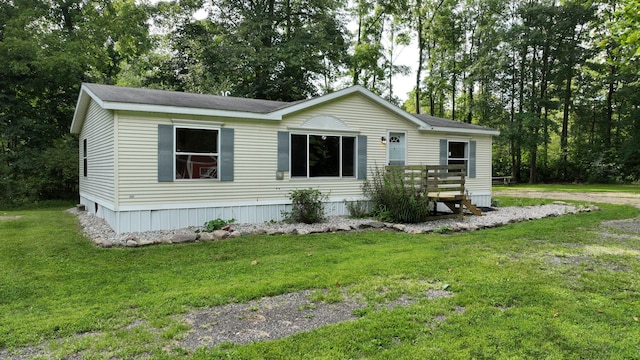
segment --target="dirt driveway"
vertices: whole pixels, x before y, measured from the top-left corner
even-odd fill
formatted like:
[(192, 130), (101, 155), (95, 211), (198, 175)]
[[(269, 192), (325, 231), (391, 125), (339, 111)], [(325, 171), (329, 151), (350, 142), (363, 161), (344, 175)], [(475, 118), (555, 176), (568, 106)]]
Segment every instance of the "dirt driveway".
[(632, 205), (640, 208), (640, 194), (636, 194), (619, 192), (568, 192), (552, 191), (520, 190), (501, 189), (492, 191), (494, 196), (526, 197), (529, 198), (544, 198), (560, 200), (571, 200), (598, 203), (607, 203)]

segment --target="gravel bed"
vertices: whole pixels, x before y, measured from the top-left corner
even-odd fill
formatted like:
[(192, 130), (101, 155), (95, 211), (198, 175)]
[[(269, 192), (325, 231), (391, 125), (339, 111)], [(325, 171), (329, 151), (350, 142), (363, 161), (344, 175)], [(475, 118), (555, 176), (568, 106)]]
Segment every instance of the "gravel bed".
[(256, 234), (278, 235), (285, 234), (301, 234), (346, 231), (354, 231), (369, 228), (387, 229), (415, 234), (434, 232), (447, 232), (470, 231), (495, 227), (510, 223), (518, 222), (595, 210), (596, 207), (576, 206), (562, 202), (556, 202), (548, 205), (517, 207), (505, 207), (484, 209), (483, 216), (476, 216), (466, 215), (460, 218), (446, 218), (415, 224), (398, 224), (377, 222), (371, 219), (353, 219), (340, 216), (328, 217), (324, 222), (315, 224), (287, 223), (282, 222), (258, 224), (232, 224), (227, 231), (214, 232), (214, 235), (205, 234), (202, 227), (193, 227), (174, 230), (166, 230), (116, 234), (104, 220), (86, 212), (70, 209), (69, 212), (76, 214), (84, 231), (85, 236), (93, 240), (97, 245), (105, 247), (118, 246), (140, 246), (164, 243), (176, 243), (213, 240)]

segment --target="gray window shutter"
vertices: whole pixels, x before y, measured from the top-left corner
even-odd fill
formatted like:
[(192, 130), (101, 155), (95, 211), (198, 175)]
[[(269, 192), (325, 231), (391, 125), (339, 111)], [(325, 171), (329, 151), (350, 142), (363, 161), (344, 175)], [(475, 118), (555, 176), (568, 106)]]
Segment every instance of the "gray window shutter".
[(367, 175), (367, 135), (357, 135), (357, 162), (358, 160), (357, 169), (357, 179), (362, 180), (366, 179)]
[(220, 154), (219, 177), (220, 181), (234, 181), (234, 129), (228, 128), (222, 128), (220, 131)]
[(289, 171), (289, 132), (283, 131), (278, 131), (277, 136), (277, 171)]
[(158, 124), (158, 182), (172, 182), (174, 179), (173, 168), (174, 170), (174, 155), (173, 148), (174, 134), (172, 125), (168, 125)]
[(438, 165), (447, 165), (448, 163), (448, 141), (445, 139), (441, 139), (440, 142), (440, 150), (439, 154), (440, 164)]
[(472, 140), (469, 142), (469, 146), (468, 171), (468, 175), (471, 179), (476, 177), (476, 141)]

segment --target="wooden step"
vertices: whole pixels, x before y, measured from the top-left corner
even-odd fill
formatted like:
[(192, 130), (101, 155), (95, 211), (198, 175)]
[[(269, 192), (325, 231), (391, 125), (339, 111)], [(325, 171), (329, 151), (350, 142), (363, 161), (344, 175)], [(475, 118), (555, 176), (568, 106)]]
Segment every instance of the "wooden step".
[(482, 211), (475, 206), (471, 201), (470, 199), (463, 199), (462, 202), (463, 205), (473, 214), (477, 216), (482, 216)]

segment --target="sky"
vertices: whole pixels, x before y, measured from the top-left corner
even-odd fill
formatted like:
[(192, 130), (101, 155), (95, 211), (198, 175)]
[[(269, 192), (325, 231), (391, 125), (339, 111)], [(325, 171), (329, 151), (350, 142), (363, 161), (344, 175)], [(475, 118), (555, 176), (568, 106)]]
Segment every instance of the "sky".
[(415, 79), (418, 60), (418, 51), (417, 46), (413, 40), (408, 46), (397, 47), (398, 55), (395, 61), (397, 65), (407, 65), (411, 70), (408, 75), (397, 75), (392, 78), (393, 89), (394, 95), (398, 97), (403, 102), (408, 99), (408, 94), (415, 86)]

